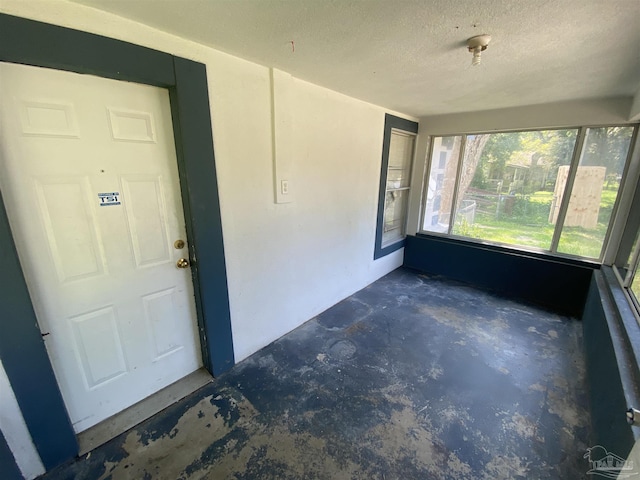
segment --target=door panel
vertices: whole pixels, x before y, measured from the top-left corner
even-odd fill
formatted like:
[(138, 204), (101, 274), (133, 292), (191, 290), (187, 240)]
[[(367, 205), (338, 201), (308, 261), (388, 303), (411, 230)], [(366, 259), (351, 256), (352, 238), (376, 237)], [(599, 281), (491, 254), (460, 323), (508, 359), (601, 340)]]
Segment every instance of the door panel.
[(143, 298), (145, 313), (145, 318), (148, 329), (151, 333), (152, 356), (154, 361), (172, 353), (176, 350), (183, 347), (176, 343), (173, 333), (177, 327), (175, 320), (178, 316), (175, 306), (175, 302), (176, 291), (174, 287), (166, 290), (144, 296)]
[(126, 206), (127, 218), (131, 242), (133, 249), (136, 266), (141, 267), (152, 266), (171, 261), (170, 250), (170, 241), (167, 229), (167, 215), (161, 178), (154, 176), (127, 176), (121, 179), (123, 194), (127, 199)]
[(153, 117), (150, 112), (137, 112), (118, 110), (114, 108), (108, 108), (111, 131), (113, 140), (156, 143), (155, 130), (153, 121)]
[(52, 257), (61, 283), (103, 274), (106, 270), (102, 253), (101, 236), (97, 230), (97, 226), (87, 208), (87, 201), (90, 197), (90, 186), (87, 178), (74, 178), (59, 179), (46, 177), (41, 179), (35, 177), (34, 181), (38, 204)]
[(174, 240), (186, 238), (167, 90), (90, 76), (12, 64), (0, 64), (0, 131), (1, 139), (0, 184), (20, 259), (41, 330), (49, 334), (44, 340), (75, 430), (80, 432), (201, 367), (201, 359), (190, 270), (176, 268), (176, 260), (188, 257), (188, 247), (174, 249)]
[(75, 351), (88, 388), (93, 389), (128, 372), (128, 368), (124, 356), (121, 338), (113, 306), (111, 306), (70, 318), (71, 327), (73, 332)]
[(40, 136), (78, 137), (78, 131), (75, 110), (72, 104), (60, 104), (36, 101), (34, 100), (20, 100), (20, 116), (22, 127), (22, 131), (25, 135)]

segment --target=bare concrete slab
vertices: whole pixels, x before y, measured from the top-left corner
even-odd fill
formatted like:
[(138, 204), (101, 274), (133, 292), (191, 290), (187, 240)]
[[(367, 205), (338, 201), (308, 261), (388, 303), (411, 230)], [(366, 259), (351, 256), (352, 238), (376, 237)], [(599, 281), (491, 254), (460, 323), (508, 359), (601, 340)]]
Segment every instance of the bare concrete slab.
[(264, 349), (189, 396), (81, 458), (46, 475), (45, 479), (297, 479), (456, 479), (583, 479), (590, 466), (583, 457), (589, 444), (590, 430), (580, 321), (516, 302), (467, 286), (399, 269), (340, 303)]
[(213, 380), (212, 376), (204, 369), (199, 369), (180, 380), (168, 386), (151, 396), (79, 434), (78, 439), (80, 450), (79, 456), (82, 456), (107, 442), (115, 437), (156, 414), (207, 384)]

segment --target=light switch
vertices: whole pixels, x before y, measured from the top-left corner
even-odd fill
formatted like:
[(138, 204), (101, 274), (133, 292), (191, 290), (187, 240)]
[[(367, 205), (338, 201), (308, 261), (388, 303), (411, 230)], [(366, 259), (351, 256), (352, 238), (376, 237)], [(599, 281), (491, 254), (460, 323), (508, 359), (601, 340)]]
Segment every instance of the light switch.
[(286, 195), (289, 193), (289, 181), (287, 180), (281, 180), (281, 194)]

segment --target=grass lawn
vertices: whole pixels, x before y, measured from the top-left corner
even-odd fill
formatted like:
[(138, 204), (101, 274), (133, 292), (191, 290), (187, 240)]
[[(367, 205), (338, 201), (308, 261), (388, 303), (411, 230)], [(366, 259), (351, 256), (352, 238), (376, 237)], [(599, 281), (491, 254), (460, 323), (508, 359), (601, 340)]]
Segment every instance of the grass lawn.
[(631, 285), (631, 289), (636, 298), (636, 299), (640, 299), (640, 273), (636, 273), (636, 274)]
[[(453, 230), (453, 234), (495, 242), (519, 246), (539, 248), (549, 250), (554, 231), (555, 225), (549, 223), (548, 217), (553, 197), (553, 192), (539, 191), (525, 197), (518, 197), (508, 213), (503, 212), (498, 214), (477, 212), (473, 224), (469, 224), (463, 219), (457, 222)], [(609, 220), (616, 197), (617, 188), (612, 190), (605, 189), (602, 193), (598, 224), (595, 229), (588, 229), (580, 227), (564, 227), (558, 247), (558, 252), (592, 258), (599, 258)]]

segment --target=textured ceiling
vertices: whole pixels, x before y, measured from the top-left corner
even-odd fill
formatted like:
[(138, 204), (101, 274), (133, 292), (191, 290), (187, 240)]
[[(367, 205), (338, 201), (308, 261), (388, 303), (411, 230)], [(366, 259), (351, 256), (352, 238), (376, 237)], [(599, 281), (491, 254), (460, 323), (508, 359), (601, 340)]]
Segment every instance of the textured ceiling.
[[(281, 69), (296, 77), (390, 109), (418, 116), (492, 109), (577, 99), (635, 95), (640, 87), (640, 0), (336, 0), (74, 0), (80, 3), (104, 10), (207, 45), (266, 66)], [(485, 32), (493, 37), (479, 67), (471, 67), (471, 55), (465, 48), (466, 39)]]

